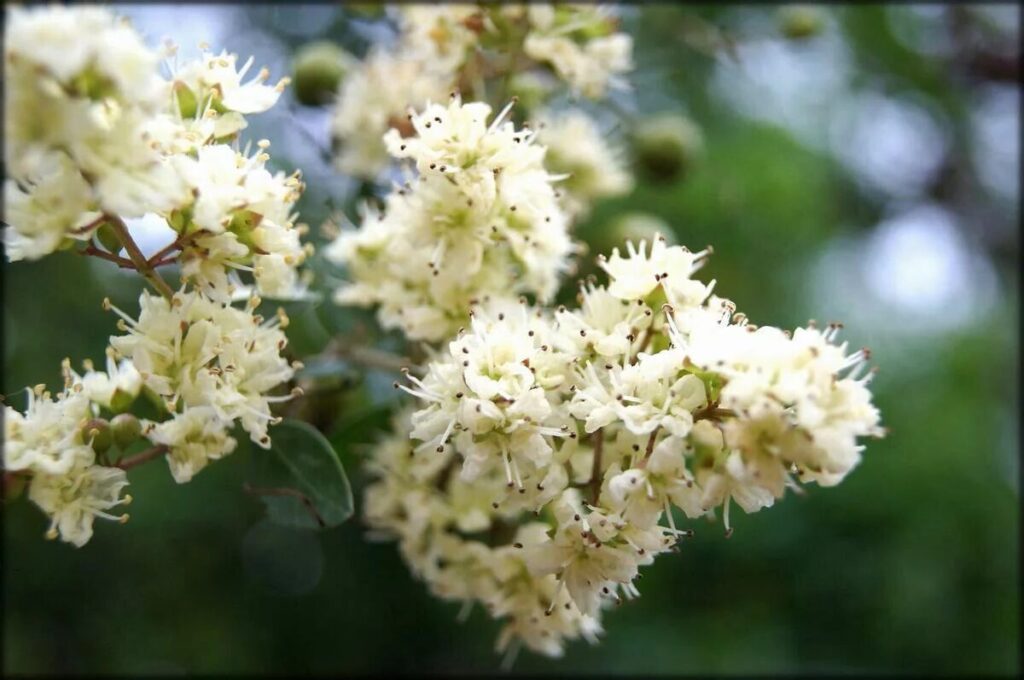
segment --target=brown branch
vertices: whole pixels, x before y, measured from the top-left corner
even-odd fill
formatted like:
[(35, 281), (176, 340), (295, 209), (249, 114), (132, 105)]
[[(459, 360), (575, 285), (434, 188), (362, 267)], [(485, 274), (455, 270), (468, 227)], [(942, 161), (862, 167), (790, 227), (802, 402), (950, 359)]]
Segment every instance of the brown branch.
[(160, 444), (152, 447), (132, 456), (120, 459), (114, 466), (123, 470), (128, 470), (142, 464), (159, 457), (168, 453), (169, 449), (166, 445)]
[(94, 228), (100, 225), (107, 219), (107, 215), (101, 215), (101, 216), (81, 227), (71, 230), (71, 234), (81, 235), (87, 233)]
[(299, 500), (317, 523), (320, 528), (326, 528), (326, 523), (316, 509), (312, 501), (307, 495), (296, 489), (285, 487), (254, 487), (247, 482), (243, 482), (243, 491), (248, 494), (262, 496), (270, 496), (293, 497)]
[(693, 416), (694, 421), (705, 419), (712, 420), (720, 420), (723, 418), (736, 417), (737, 413), (730, 409), (726, 409), (718, 408), (717, 403), (712, 403), (703, 409), (694, 413)]
[(131, 261), (142, 276), (159, 292), (169, 300), (173, 298), (173, 291), (165, 281), (156, 273), (132, 238), (124, 222), (116, 216), (106, 215), (117, 238), (128, 254)]
[(391, 372), (400, 373), (405, 369), (409, 369), (411, 363), (409, 359), (370, 347), (347, 345), (334, 341), (330, 347), (330, 351), (340, 358), (344, 359), (367, 368), (373, 368)]
[(164, 261), (164, 258), (172, 252), (176, 250), (181, 250), (183, 245), (182, 239), (178, 238), (147, 259), (147, 264), (151, 267), (157, 267), (174, 261), (173, 259)]
[(135, 269), (134, 263), (130, 260), (102, 250), (92, 245), (88, 245), (84, 250), (76, 251), (85, 256), (90, 256), (112, 262), (122, 268), (131, 269)]
[(652, 453), (655, 446), (656, 438), (660, 428), (658, 425), (651, 433), (647, 443), (645, 451), (644, 460), (645, 461), (649, 458)]
[(590, 487), (592, 501), (591, 505), (597, 506), (599, 500), (601, 488), (601, 472), (604, 435), (603, 429), (598, 429), (593, 436), (594, 440), (593, 447), (594, 452), (591, 478), (589, 483)]

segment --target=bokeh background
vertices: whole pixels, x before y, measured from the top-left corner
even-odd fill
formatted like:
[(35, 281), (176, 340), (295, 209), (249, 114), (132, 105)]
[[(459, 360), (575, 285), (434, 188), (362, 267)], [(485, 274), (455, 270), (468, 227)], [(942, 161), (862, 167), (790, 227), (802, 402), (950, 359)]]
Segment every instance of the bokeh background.
[[(706, 7), (651, 4), (623, 8), (624, 27), (636, 37), (634, 90), (615, 96), (627, 118), (668, 111), (686, 115), (704, 137), (680, 180), (639, 183), (632, 195), (600, 204), (576, 233), (598, 251), (613, 245), (615, 220), (638, 209), (671, 223), (681, 244), (716, 249), (706, 274), (756, 322), (792, 327), (811, 319), (845, 321), (844, 338), (874, 351), (877, 401), (891, 436), (868, 444), (863, 464), (837, 489), (816, 489), (750, 517), (734, 512), (735, 534), (726, 541), (719, 524), (689, 523), (697, 537), (644, 571), (640, 598), (606, 615), (607, 636), (598, 647), (575, 642), (560, 661), (521, 654), (513, 670), (568, 673), (1011, 672), (1019, 671), (1019, 270), (1020, 168), (1019, 5), (810, 7), (810, 32), (788, 10), (767, 5)], [(176, 673), (493, 671), (501, 660), (491, 649), (498, 626), (477, 608), (465, 623), (455, 623), (458, 605), (441, 603), (410, 577), (392, 544), (368, 542), (358, 518), (325, 533), (286, 531), (264, 523), (259, 503), (241, 491), (252, 457), (242, 450), (179, 488), (159, 464), (132, 471), (133, 520), (123, 527), (104, 523), (84, 550), (42, 540), (47, 520), (25, 499), (4, 506), (3, 663), (5, 672)], [(57, 385), (61, 358), (100, 357), (116, 320), (99, 309), (105, 294), (127, 310), (137, 309), (138, 282), (104, 265), (66, 252), (29, 264), (4, 265), (3, 392), (19, 405), (18, 389), (44, 380)], [(293, 5), (118, 5), (153, 42), (170, 35), (188, 52), (202, 39), (267, 65), (275, 78), (288, 72), (294, 50), (312, 39), (333, 39), (357, 55), (387, 34), (360, 7)], [(328, 109), (301, 107), (288, 94), (272, 112), (250, 118), (250, 137), (269, 137), (278, 168), (302, 167), (309, 187), (301, 205), (304, 219), (315, 227), (336, 209), (351, 212), (356, 187), (326, 162)], [(358, 495), (365, 480), (358, 467), (394, 400), (389, 376), (370, 373), (322, 408), (317, 420), (339, 451)], [(292, 343), (317, 348), (333, 333), (355, 333), (369, 317), (320, 306), (303, 313)]]

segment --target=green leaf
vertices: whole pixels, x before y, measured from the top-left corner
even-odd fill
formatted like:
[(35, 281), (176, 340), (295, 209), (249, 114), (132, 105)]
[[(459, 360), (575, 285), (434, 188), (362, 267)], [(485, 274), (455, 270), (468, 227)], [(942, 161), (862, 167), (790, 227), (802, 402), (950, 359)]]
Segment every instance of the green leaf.
[(269, 450), (253, 449), (254, 481), (247, 486), (248, 492), (259, 496), (266, 506), (269, 519), (279, 525), (294, 528), (326, 528), (338, 526), (353, 514), (353, 500), (350, 485), (337, 454), (325, 437), (313, 427), (300, 421), (287, 420), (271, 429), (272, 444)]

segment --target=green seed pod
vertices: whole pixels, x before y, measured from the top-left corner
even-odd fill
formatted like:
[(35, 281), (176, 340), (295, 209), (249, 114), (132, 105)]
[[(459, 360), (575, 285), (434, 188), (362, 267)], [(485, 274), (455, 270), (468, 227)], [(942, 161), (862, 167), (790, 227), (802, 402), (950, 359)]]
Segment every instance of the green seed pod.
[(802, 40), (812, 37), (821, 33), (825, 26), (825, 16), (821, 8), (807, 5), (794, 5), (780, 8), (778, 18), (780, 32), (787, 38), (793, 40)]
[(293, 61), (293, 90), (298, 101), (306, 106), (320, 106), (332, 101), (348, 68), (350, 57), (346, 52), (332, 42), (324, 41), (317, 41), (308, 44), (299, 49)]
[(116, 416), (112, 419), (110, 424), (114, 441), (121, 450), (125, 450), (141, 436), (142, 430), (142, 426), (138, 419), (133, 415), (128, 413), (123, 413)]
[(82, 438), (85, 443), (91, 443), (93, 450), (97, 453), (103, 453), (108, 450), (113, 443), (113, 436), (110, 424), (106, 419), (100, 418), (96, 418), (87, 421), (81, 428), (81, 432)]
[(700, 129), (691, 121), (679, 114), (657, 114), (637, 124), (632, 136), (634, 160), (640, 174), (653, 181), (672, 182), (684, 176), (695, 164), (703, 154), (703, 142)]

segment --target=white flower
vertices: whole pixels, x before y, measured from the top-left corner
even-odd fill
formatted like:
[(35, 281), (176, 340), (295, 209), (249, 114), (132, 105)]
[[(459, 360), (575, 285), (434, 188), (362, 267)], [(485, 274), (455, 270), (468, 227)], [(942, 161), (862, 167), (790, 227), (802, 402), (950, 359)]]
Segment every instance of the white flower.
[(583, 509), (577, 489), (568, 489), (551, 506), (558, 522), (558, 527), (551, 541), (530, 547), (525, 558), (531, 572), (537, 575), (557, 573), (576, 606), (585, 614), (592, 615), (596, 614), (603, 600), (619, 599), (615, 592), (623, 585), (630, 587), (641, 563), (649, 563), (653, 556), (649, 551), (640, 549), (618, 535), (622, 522), (618, 517), (595, 510), (588, 512)]
[(187, 482), (210, 462), (231, 453), (235, 449), (237, 442), (227, 434), (226, 423), (214, 408), (202, 406), (188, 408), (169, 420), (159, 423), (149, 423), (143, 431), (152, 442), (167, 446), (169, 450), (166, 457), (173, 477), (178, 484)]
[(669, 506), (669, 502), (683, 509), (688, 517), (695, 518), (704, 513), (701, 503), (702, 492), (685, 466), (684, 452), (685, 446), (681, 439), (674, 436), (668, 436), (663, 438), (637, 466), (609, 476), (607, 488), (609, 508), (621, 515), (626, 521), (641, 527), (648, 527), (656, 524), (663, 509), (670, 523), (672, 522)]
[(28, 401), (26, 411), (22, 413), (8, 406), (4, 412), (4, 469), (8, 471), (27, 471), (57, 475), (65, 474), (80, 460), (92, 461), (94, 454), (88, 443), (82, 440), (81, 427), (92, 415), (89, 398), (81, 391), (65, 390), (52, 399), (50, 394), (40, 387), (36, 390), (26, 389)]
[(244, 310), (215, 302), (196, 292), (178, 292), (172, 301), (145, 292), (140, 298), (141, 312), (137, 321), (113, 307), (121, 317), (126, 335), (111, 337), (111, 345), (120, 354), (131, 358), (147, 386), (165, 400), (168, 411), (173, 413), (180, 401), (186, 409), (201, 406), (211, 406), (225, 422), (238, 419), (253, 441), (264, 447), (269, 447), (268, 424), (277, 420), (270, 412), (270, 403), (286, 400), (290, 396), (272, 397), (266, 393), (293, 377), (294, 369), (280, 354), (287, 342), (276, 318), (266, 322), (252, 313), (259, 300), (254, 298)]
[(387, 164), (389, 160), (383, 137), (389, 128), (405, 126), (408, 107), (420, 108), (431, 100), (437, 101), (446, 96), (454, 83), (453, 76), (426, 60), (398, 51), (375, 50), (357, 67), (347, 74), (342, 83), (331, 124), (331, 133), (338, 148), (337, 165), (343, 172), (365, 178), (374, 178)]
[(359, 231), (341, 234), (327, 250), (327, 258), (346, 265), (351, 282), (339, 288), (334, 299), (341, 304), (380, 304), (379, 317), (384, 326), (401, 328), (410, 338), (443, 341), (466, 323), (470, 304), (489, 295), (507, 296), (530, 292), (545, 302), (557, 291), (559, 275), (568, 269), (568, 258), (575, 249), (568, 234), (565, 214), (558, 205), (550, 177), (542, 166), (543, 150), (531, 144), (531, 136), (498, 119), (487, 126), (490, 108), (481, 103), (464, 104), (455, 96), (447, 106), (432, 105), (412, 120), (418, 136), (403, 139), (393, 130), (386, 139), (394, 154), (415, 159), (421, 174), (419, 181), (395, 189), (387, 198), (384, 215), (367, 214)]
[(633, 434), (649, 434), (662, 427), (677, 437), (686, 436), (693, 424), (693, 412), (707, 403), (704, 383), (696, 376), (684, 370), (684, 354), (679, 350), (666, 350), (655, 354), (640, 353), (636, 363), (623, 366), (616, 365), (599, 372), (594, 362), (589, 363), (581, 377), (583, 386), (575, 393), (569, 409), (573, 415), (586, 421), (586, 431), (591, 432), (618, 420)]
[(568, 431), (554, 415), (543, 385), (552, 375), (550, 364), (560, 360), (546, 357), (553, 351), (544, 343), (546, 319), (531, 316), (524, 304), (497, 304), (490, 310), (480, 309), (473, 316), (471, 332), (462, 335), (450, 343), (446, 361), (434, 364), (423, 381), (409, 375), (414, 387), (404, 389), (428, 403), (412, 416), (412, 436), (422, 442), (417, 451), (428, 452), (443, 447), (453, 435), (463, 456), (462, 472), (464, 480), (471, 481), (496, 468), (504, 468), (507, 486), (525, 490), (523, 475), (548, 465), (552, 450), (549, 438), (565, 436)]
[[(255, 60), (251, 56), (240, 69), (236, 70), (237, 55), (225, 51), (217, 55), (204, 50), (201, 58), (187, 63), (174, 72), (172, 81), (176, 87), (179, 97), (190, 96), (204, 109), (208, 106), (218, 107), (244, 114), (264, 112), (276, 103), (288, 82), (289, 78), (283, 78), (274, 86), (264, 85), (270, 74), (265, 67), (246, 83), (241, 83)], [(187, 95), (181, 91), (184, 86), (188, 88)]]
[(66, 238), (88, 240), (92, 235), (97, 216), (91, 189), (67, 155), (61, 152), (47, 152), (40, 159), (34, 171), (20, 182), (8, 178), (4, 183), (5, 219), (10, 225), (3, 230), (5, 248), (9, 260), (38, 259), (57, 250)]
[(115, 91), (121, 98), (142, 101), (159, 96), (159, 80), (157, 75), (158, 55), (146, 47), (132, 27), (105, 8), (93, 7), (64, 7), (56, 5), (41, 9), (12, 8), (9, 12), (5, 35), (5, 56), (8, 62), (30, 62), (44, 74), (90, 97), (108, 96)]
[(474, 4), (410, 4), (397, 6), (403, 49), (432, 64), (436, 68), (453, 72), (465, 60), (467, 50), (477, 42), (479, 34), (470, 27), (478, 24), (483, 31), (482, 8)]
[(50, 539), (58, 537), (78, 547), (82, 546), (92, 538), (94, 521), (96, 517), (123, 522), (127, 520), (127, 515), (114, 516), (108, 513), (111, 508), (130, 502), (130, 497), (121, 495), (124, 487), (128, 484), (125, 472), (117, 468), (92, 465), (91, 459), (77, 458), (71, 468), (59, 473), (39, 472), (33, 475), (27, 496), (52, 519), (47, 535)]
[(531, 32), (524, 42), (524, 52), (533, 59), (550, 64), (559, 77), (563, 79), (577, 92), (589, 98), (603, 97), (608, 86), (622, 86), (620, 75), (632, 69), (632, 38), (625, 34), (615, 34), (594, 38), (581, 43), (566, 35), (567, 31), (565, 27), (549, 31), (544, 30)]
[(590, 285), (582, 288), (579, 296), (580, 308), (575, 310), (560, 308), (555, 315), (562, 343), (568, 345), (577, 356), (587, 356), (592, 353), (612, 360), (619, 360), (640, 345), (647, 330), (651, 326), (653, 313), (646, 305), (627, 302), (611, 295), (604, 287)]
[(647, 243), (642, 239), (637, 247), (631, 241), (627, 243), (628, 258), (623, 258), (615, 247), (610, 258), (599, 257), (599, 264), (608, 273), (610, 280), (608, 290), (613, 296), (626, 300), (643, 299), (660, 287), (671, 305), (681, 307), (699, 305), (710, 293), (711, 287), (689, 277), (699, 269), (709, 251), (691, 252), (682, 246), (669, 246), (664, 239), (658, 237), (653, 240), (650, 255), (647, 254)]
[(124, 359), (118, 362), (112, 349), (108, 348), (106, 354), (106, 372), (95, 370), (91, 361), (85, 361), (86, 374), (80, 376), (70, 369), (70, 362), (65, 363), (66, 378), (73, 384), (80, 384), (83, 392), (90, 401), (115, 411), (123, 410), (137, 397), (142, 387), (142, 377), (130, 360)]
[(621, 150), (609, 143), (608, 136), (600, 131), (592, 118), (579, 111), (571, 111), (557, 116), (546, 112), (540, 115), (538, 142), (546, 147), (545, 165), (552, 173), (568, 175), (561, 186), (567, 193), (565, 201), (570, 212), (581, 215), (586, 214), (591, 203), (596, 199), (618, 196), (629, 192), (633, 185), (633, 180), (624, 163)]

